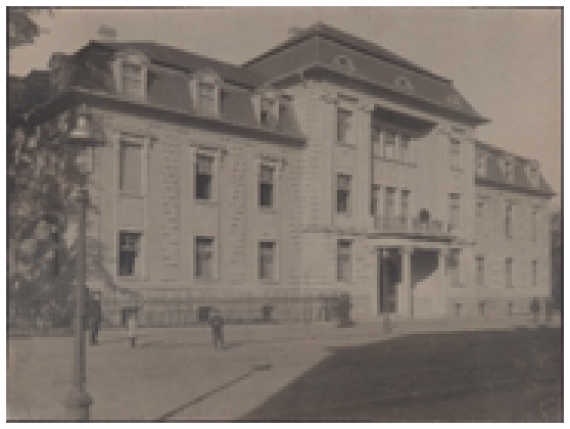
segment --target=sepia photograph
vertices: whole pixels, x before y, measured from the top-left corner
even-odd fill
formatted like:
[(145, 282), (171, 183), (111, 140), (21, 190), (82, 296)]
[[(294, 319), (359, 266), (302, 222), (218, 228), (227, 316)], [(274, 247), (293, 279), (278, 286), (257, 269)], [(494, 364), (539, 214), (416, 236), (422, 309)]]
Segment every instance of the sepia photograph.
[(562, 8), (374, 7), (218, 7), (40, 8), (7, 6), (6, 167), (6, 421), (11, 422), (358, 422), (399, 423), (460, 422), (543, 423), (563, 421), (562, 102)]

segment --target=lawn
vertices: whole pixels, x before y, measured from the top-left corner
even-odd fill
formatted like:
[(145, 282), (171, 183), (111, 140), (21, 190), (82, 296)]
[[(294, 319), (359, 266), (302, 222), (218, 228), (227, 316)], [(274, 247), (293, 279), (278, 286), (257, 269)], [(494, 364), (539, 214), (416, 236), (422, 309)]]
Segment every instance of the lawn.
[(331, 355), (241, 419), (247, 421), (307, 421), (444, 422), (533, 422), (562, 420), (562, 337), (560, 328), (539, 327), (535, 329), (521, 328), (505, 331), (463, 332), (409, 335), (390, 340), (349, 347), (333, 348)]

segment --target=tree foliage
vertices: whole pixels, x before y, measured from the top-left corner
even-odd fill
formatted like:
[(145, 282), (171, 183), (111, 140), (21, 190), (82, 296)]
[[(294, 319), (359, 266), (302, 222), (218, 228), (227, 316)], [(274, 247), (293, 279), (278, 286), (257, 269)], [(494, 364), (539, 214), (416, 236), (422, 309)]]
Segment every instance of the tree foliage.
[(8, 44), (9, 50), (25, 45), (34, 43), (37, 37), (39, 37), (42, 32), (46, 32), (37, 23), (35, 19), (39, 14), (46, 13), (52, 14), (52, 9), (48, 8), (36, 8), (8, 7)]

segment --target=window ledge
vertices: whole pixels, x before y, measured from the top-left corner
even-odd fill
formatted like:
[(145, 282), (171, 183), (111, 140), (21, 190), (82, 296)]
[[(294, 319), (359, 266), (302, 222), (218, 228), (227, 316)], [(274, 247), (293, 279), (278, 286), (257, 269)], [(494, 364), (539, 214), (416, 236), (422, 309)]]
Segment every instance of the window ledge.
[(462, 173), (464, 170), (462, 167), (452, 166), (450, 168), (451, 171), (458, 172)]
[(262, 279), (258, 279), (258, 283), (259, 285), (268, 286), (273, 286), (280, 285), (280, 280), (276, 279), (268, 280)]
[(417, 164), (418, 163), (411, 161), (406, 161), (394, 158), (388, 158), (388, 157), (376, 155), (372, 158), (380, 160), (384, 162), (393, 163), (407, 166), (416, 168)]
[(207, 285), (215, 285), (220, 283), (219, 279), (212, 278), (194, 277), (194, 286)]
[(120, 190), (119, 192), (119, 196), (123, 197), (134, 198), (142, 199), (145, 198), (146, 195), (142, 193), (138, 193), (133, 191), (128, 191)]
[(196, 204), (207, 206), (216, 206), (218, 205), (218, 201), (217, 200), (213, 200), (203, 199), (194, 198)]
[(260, 213), (271, 215), (275, 215), (279, 213), (278, 212), (277, 208), (273, 207), (260, 206), (259, 209)]
[(337, 140), (336, 145), (340, 147), (345, 147), (351, 149), (356, 149), (357, 147), (357, 145), (353, 143), (338, 141)]

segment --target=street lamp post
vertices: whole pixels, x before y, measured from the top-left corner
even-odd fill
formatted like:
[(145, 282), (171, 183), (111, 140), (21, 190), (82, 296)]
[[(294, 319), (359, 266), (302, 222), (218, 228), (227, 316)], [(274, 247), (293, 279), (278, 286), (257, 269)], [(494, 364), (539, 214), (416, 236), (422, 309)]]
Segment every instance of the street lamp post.
[(87, 187), (87, 176), (91, 171), (89, 159), (89, 148), (94, 145), (90, 113), (86, 105), (80, 105), (76, 111), (75, 127), (69, 134), (69, 142), (74, 146), (81, 149), (81, 153), (78, 159), (82, 180), (77, 198), (78, 214), (77, 265), (77, 279), (75, 295), (75, 307), (73, 365), (73, 377), (71, 389), (65, 400), (65, 407), (68, 420), (75, 421), (88, 421), (90, 417), (90, 407), (93, 401), (91, 397), (86, 390), (86, 339), (85, 326), (86, 294), (86, 252), (87, 230), (87, 213), (89, 202), (89, 193)]
[(86, 217), (89, 198), (87, 189), (79, 189), (79, 194), (77, 199), (79, 219), (78, 226), (79, 231), (77, 261), (77, 272), (75, 322), (74, 320), (75, 329), (73, 365), (73, 386), (65, 401), (68, 419), (74, 421), (85, 421), (89, 420), (90, 408), (92, 401), (91, 396), (87, 393), (85, 388), (86, 378), (86, 352), (85, 329), (85, 320), (84, 316), (85, 310), (86, 268)]

